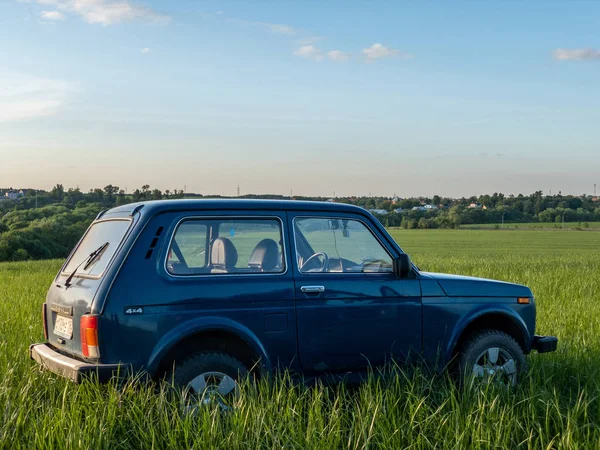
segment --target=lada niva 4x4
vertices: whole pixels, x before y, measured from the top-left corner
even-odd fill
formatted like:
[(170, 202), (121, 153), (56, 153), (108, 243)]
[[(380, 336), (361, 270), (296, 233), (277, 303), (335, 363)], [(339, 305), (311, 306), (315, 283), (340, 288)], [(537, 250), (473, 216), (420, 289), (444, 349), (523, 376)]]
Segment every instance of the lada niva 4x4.
[(169, 200), (125, 205), (100, 213), (67, 259), (50, 288), (42, 311), (46, 342), (30, 346), (30, 356), (44, 368), (78, 382), (90, 372), (103, 382), (122, 369), (145, 373), (202, 394), (210, 390), (224, 396), (236, 390), (238, 378), (252, 372), (271, 373), (281, 367), (312, 378), (327, 374), (359, 373), (392, 361), (401, 364), (424, 360), (451, 368), (463, 382), (468, 377), (515, 385), (525, 371), (527, 353), (555, 351), (557, 338), (535, 335), (536, 308), (532, 292), (526, 286), (478, 278), (423, 272), (416, 267), (375, 217), (362, 208), (337, 203), (259, 200)]

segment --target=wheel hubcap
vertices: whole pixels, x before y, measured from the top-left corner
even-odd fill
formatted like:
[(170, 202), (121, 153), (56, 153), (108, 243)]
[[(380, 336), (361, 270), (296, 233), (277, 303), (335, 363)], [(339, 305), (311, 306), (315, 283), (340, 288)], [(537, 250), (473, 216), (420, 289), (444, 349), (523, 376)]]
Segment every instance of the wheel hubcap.
[(234, 397), (238, 390), (237, 383), (232, 377), (220, 372), (206, 372), (197, 376), (189, 382), (188, 387), (189, 391), (199, 398), (201, 404), (211, 404), (216, 403), (223, 407), (228, 407), (223, 400), (227, 397)]
[(496, 347), (491, 347), (482, 352), (477, 358), (472, 370), (473, 374), (476, 378), (488, 381), (492, 379), (499, 382), (513, 386), (517, 384), (517, 364), (509, 353), (504, 349)]

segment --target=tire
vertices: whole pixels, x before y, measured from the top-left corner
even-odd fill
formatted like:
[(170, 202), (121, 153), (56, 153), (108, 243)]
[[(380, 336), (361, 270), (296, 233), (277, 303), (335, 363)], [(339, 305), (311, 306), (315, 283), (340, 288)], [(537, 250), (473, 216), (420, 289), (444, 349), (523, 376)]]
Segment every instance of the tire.
[(458, 378), (459, 383), (464, 386), (471, 386), (479, 382), (494, 382), (509, 386), (515, 386), (523, 377), (527, 370), (527, 365), (524, 352), (518, 343), (509, 334), (496, 330), (483, 330), (470, 336), (459, 350), (455, 374)]
[(232, 400), (238, 394), (238, 381), (248, 375), (248, 369), (238, 360), (230, 355), (219, 353), (197, 353), (175, 363), (175, 367), (165, 377), (166, 381), (175, 387), (183, 389), (185, 393), (205, 404), (216, 402), (224, 406)]

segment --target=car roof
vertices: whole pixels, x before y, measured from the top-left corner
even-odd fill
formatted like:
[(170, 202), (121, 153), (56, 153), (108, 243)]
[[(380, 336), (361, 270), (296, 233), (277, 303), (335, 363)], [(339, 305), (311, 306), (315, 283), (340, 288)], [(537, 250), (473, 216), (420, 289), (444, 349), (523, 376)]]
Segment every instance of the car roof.
[(258, 210), (285, 211), (289, 210), (355, 213), (366, 215), (370, 215), (367, 210), (357, 206), (339, 203), (318, 201), (279, 200), (257, 199), (177, 199), (173, 200), (160, 200), (132, 203), (113, 208), (98, 216), (117, 216), (130, 215), (135, 212), (139, 211), (146, 216), (152, 216), (159, 213), (173, 211), (231, 210)]

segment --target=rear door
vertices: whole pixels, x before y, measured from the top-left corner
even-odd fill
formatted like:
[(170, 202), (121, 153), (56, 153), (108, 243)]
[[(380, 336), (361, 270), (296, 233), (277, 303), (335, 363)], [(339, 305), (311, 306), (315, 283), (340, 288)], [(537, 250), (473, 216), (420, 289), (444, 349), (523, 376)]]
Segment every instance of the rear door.
[(290, 216), (295, 248), (294, 263), (295, 291), (297, 306), (298, 342), (300, 362), (304, 370), (309, 372), (362, 370), (369, 366), (379, 366), (392, 359), (402, 362), (421, 351), (421, 301), (419, 280), (415, 278), (399, 279), (393, 272), (394, 249), (387, 248), (381, 235), (364, 217), (353, 215), (310, 214), (296, 213)]
[(48, 292), (45, 307), (45, 319), (49, 342), (62, 351), (74, 354), (81, 355), (81, 346), (79, 326), (79, 320), (82, 315), (90, 313), (94, 297), (109, 265), (117, 253), (125, 237), (132, 227), (133, 217), (104, 218), (94, 222), (88, 229), (62, 268)]

